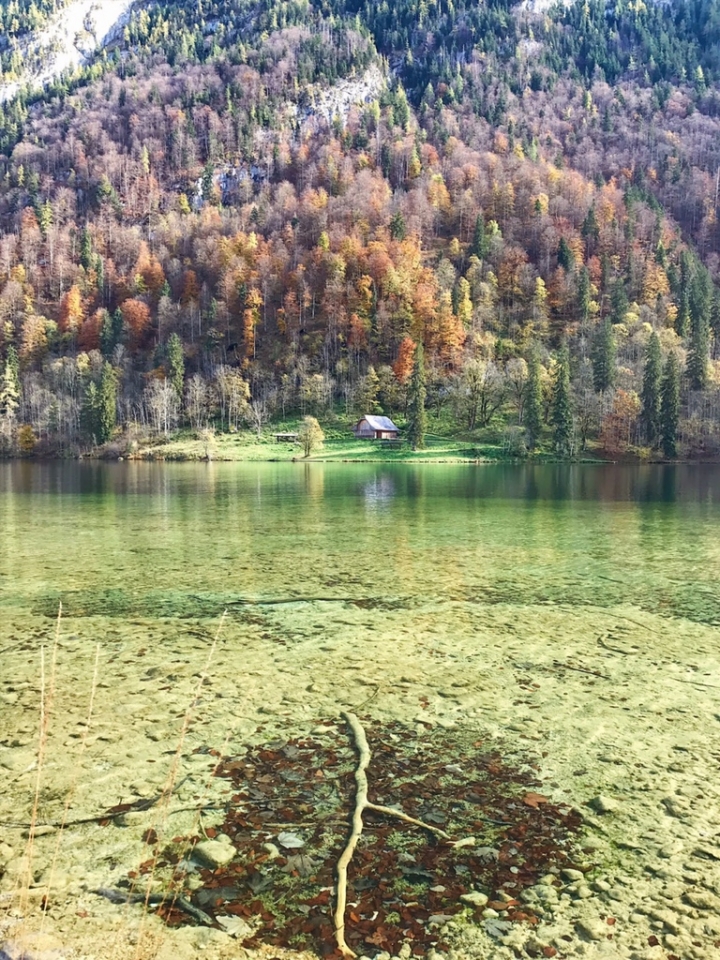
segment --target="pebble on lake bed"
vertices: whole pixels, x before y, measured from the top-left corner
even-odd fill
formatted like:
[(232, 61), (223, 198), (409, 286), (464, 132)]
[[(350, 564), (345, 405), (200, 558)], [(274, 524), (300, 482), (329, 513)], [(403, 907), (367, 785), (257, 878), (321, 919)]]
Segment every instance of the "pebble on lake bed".
[(212, 869), (222, 866), (230, 862), (236, 854), (236, 848), (227, 840), (210, 839), (199, 842), (195, 847), (193, 851), (193, 857), (202, 862)]
[(620, 805), (618, 801), (601, 794), (590, 800), (588, 805), (595, 811), (600, 814), (606, 814), (614, 812), (618, 809)]
[(460, 900), (466, 904), (477, 908), (484, 907), (488, 902), (488, 896), (478, 891), (471, 891), (471, 892), (461, 895)]

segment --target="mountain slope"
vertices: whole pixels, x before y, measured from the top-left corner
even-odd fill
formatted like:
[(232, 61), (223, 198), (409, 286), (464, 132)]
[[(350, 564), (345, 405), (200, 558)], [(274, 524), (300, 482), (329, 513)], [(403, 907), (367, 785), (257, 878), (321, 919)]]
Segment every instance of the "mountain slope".
[[(127, 21), (135, 0), (71, 0), (56, 13), (50, 15), (39, 27), (8, 36), (1, 55), (3, 72), (0, 88), (0, 102), (4, 102), (16, 95), (22, 87), (43, 87), (63, 74), (89, 63), (98, 50), (102, 50), (119, 35)], [(21, 24), (33, 19), (27, 15), (17, 18)]]
[(121, 423), (234, 426), (290, 413), (404, 411), (412, 348), (423, 343), (436, 425), (473, 440), (503, 436), (522, 447), (531, 355), (539, 356), (545, 418), (541, 441), (551, 445), (550, 391), (561, 343), (570, 345), (576, 450), (593, 438), (610, 452), (660, 443), (641, 399), (650, 331), (657, 331), (664, 357), (674, 354), (684, 368), (679, 439), (689, 455), (719, 451), (720, 243), (717, 214), (720, 155), (717, 1), (612, 11), (587, 3), (537, 14), (505, 2), (360, 4), (351, 0), (280, 3), (219, 0), (198, 5), (168, 4), (137, 10), (108, 54), (33, 100), (19, 95), (0, 112), (2, 162), (0, 265), (0, 350), (17, 399), (0, 403), (9, 448), (22, 421), (38, 441), (73, 445), (98, 434), (89, 393), (109, 361), (117, 391), (116, 413)]

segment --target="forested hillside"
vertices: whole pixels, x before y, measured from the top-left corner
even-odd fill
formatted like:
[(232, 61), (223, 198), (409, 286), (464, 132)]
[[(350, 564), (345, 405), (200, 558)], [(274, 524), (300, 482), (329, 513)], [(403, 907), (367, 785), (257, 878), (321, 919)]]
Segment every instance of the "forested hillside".
[[(668, 4), (585, 2), (538, 11), (501, 0), (318, 1), (221, 0), (137, 7), (121, 41), (87, 68), (38, 93), (24, 92), (0, 108), (0, 442), (6, 452), (75, 451), (112, 440), (120, 452), (139, 431), (165, 434), (179, 426), (234, 430), (309, 413), (324, 418), (374, 412), (405, 418), (420, 345), (430, 423), (464, 439), (501, 438), (512, 453), (576, 454), (590, 446), (616, 455), (717, 456), (720, 452), (720, 0), (675, 0)], [(14, 0), (0, 12), (4, 69), (24, 18), (46, 16), (46, 5)]]

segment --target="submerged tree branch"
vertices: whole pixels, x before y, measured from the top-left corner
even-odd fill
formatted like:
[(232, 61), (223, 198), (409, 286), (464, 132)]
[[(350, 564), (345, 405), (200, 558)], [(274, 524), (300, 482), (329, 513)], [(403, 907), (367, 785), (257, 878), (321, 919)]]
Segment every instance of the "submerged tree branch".
[(347, 896), (347, 870), (363, 829), (362, 815), (364, 810), (369, 810), (399, 819), (430, 831), (449, 841), (451, 837), (443, 830), (412, 817), (394, 808), (372, 803), (368, 799), (368, 781), (366, 772), (371, 759), (371, 754), (364, 729), (355, 714), (343, 712), (343, 716), (351, 730), (359, 757), (358, 764), (355, 771), (356, 795), (350, 836), (337, 865), (337, 883), (336, 906), (334, 914), (334, 923), (337, 946), (345, 957), (353, 958), (357, 956), (347, 944), (345, 938), (345, 915)]

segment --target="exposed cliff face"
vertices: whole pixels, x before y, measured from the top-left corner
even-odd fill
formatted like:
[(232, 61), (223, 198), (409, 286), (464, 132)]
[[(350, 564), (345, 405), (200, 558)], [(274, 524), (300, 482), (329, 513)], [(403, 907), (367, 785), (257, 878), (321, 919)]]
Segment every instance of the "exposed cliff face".
[(44, 86), (65, 71), (86, 64), (95, 53), (109, 43), (127, 21), (131, 9), (135, 4), (135, 0), (71, 0), (44, 28), (26, 35), (19, 42), (19, 48), (23, 56), (24, 68), (21, 77), (5, 83), (0, 83), (0, 103), (8, 100), (23, 86)]

